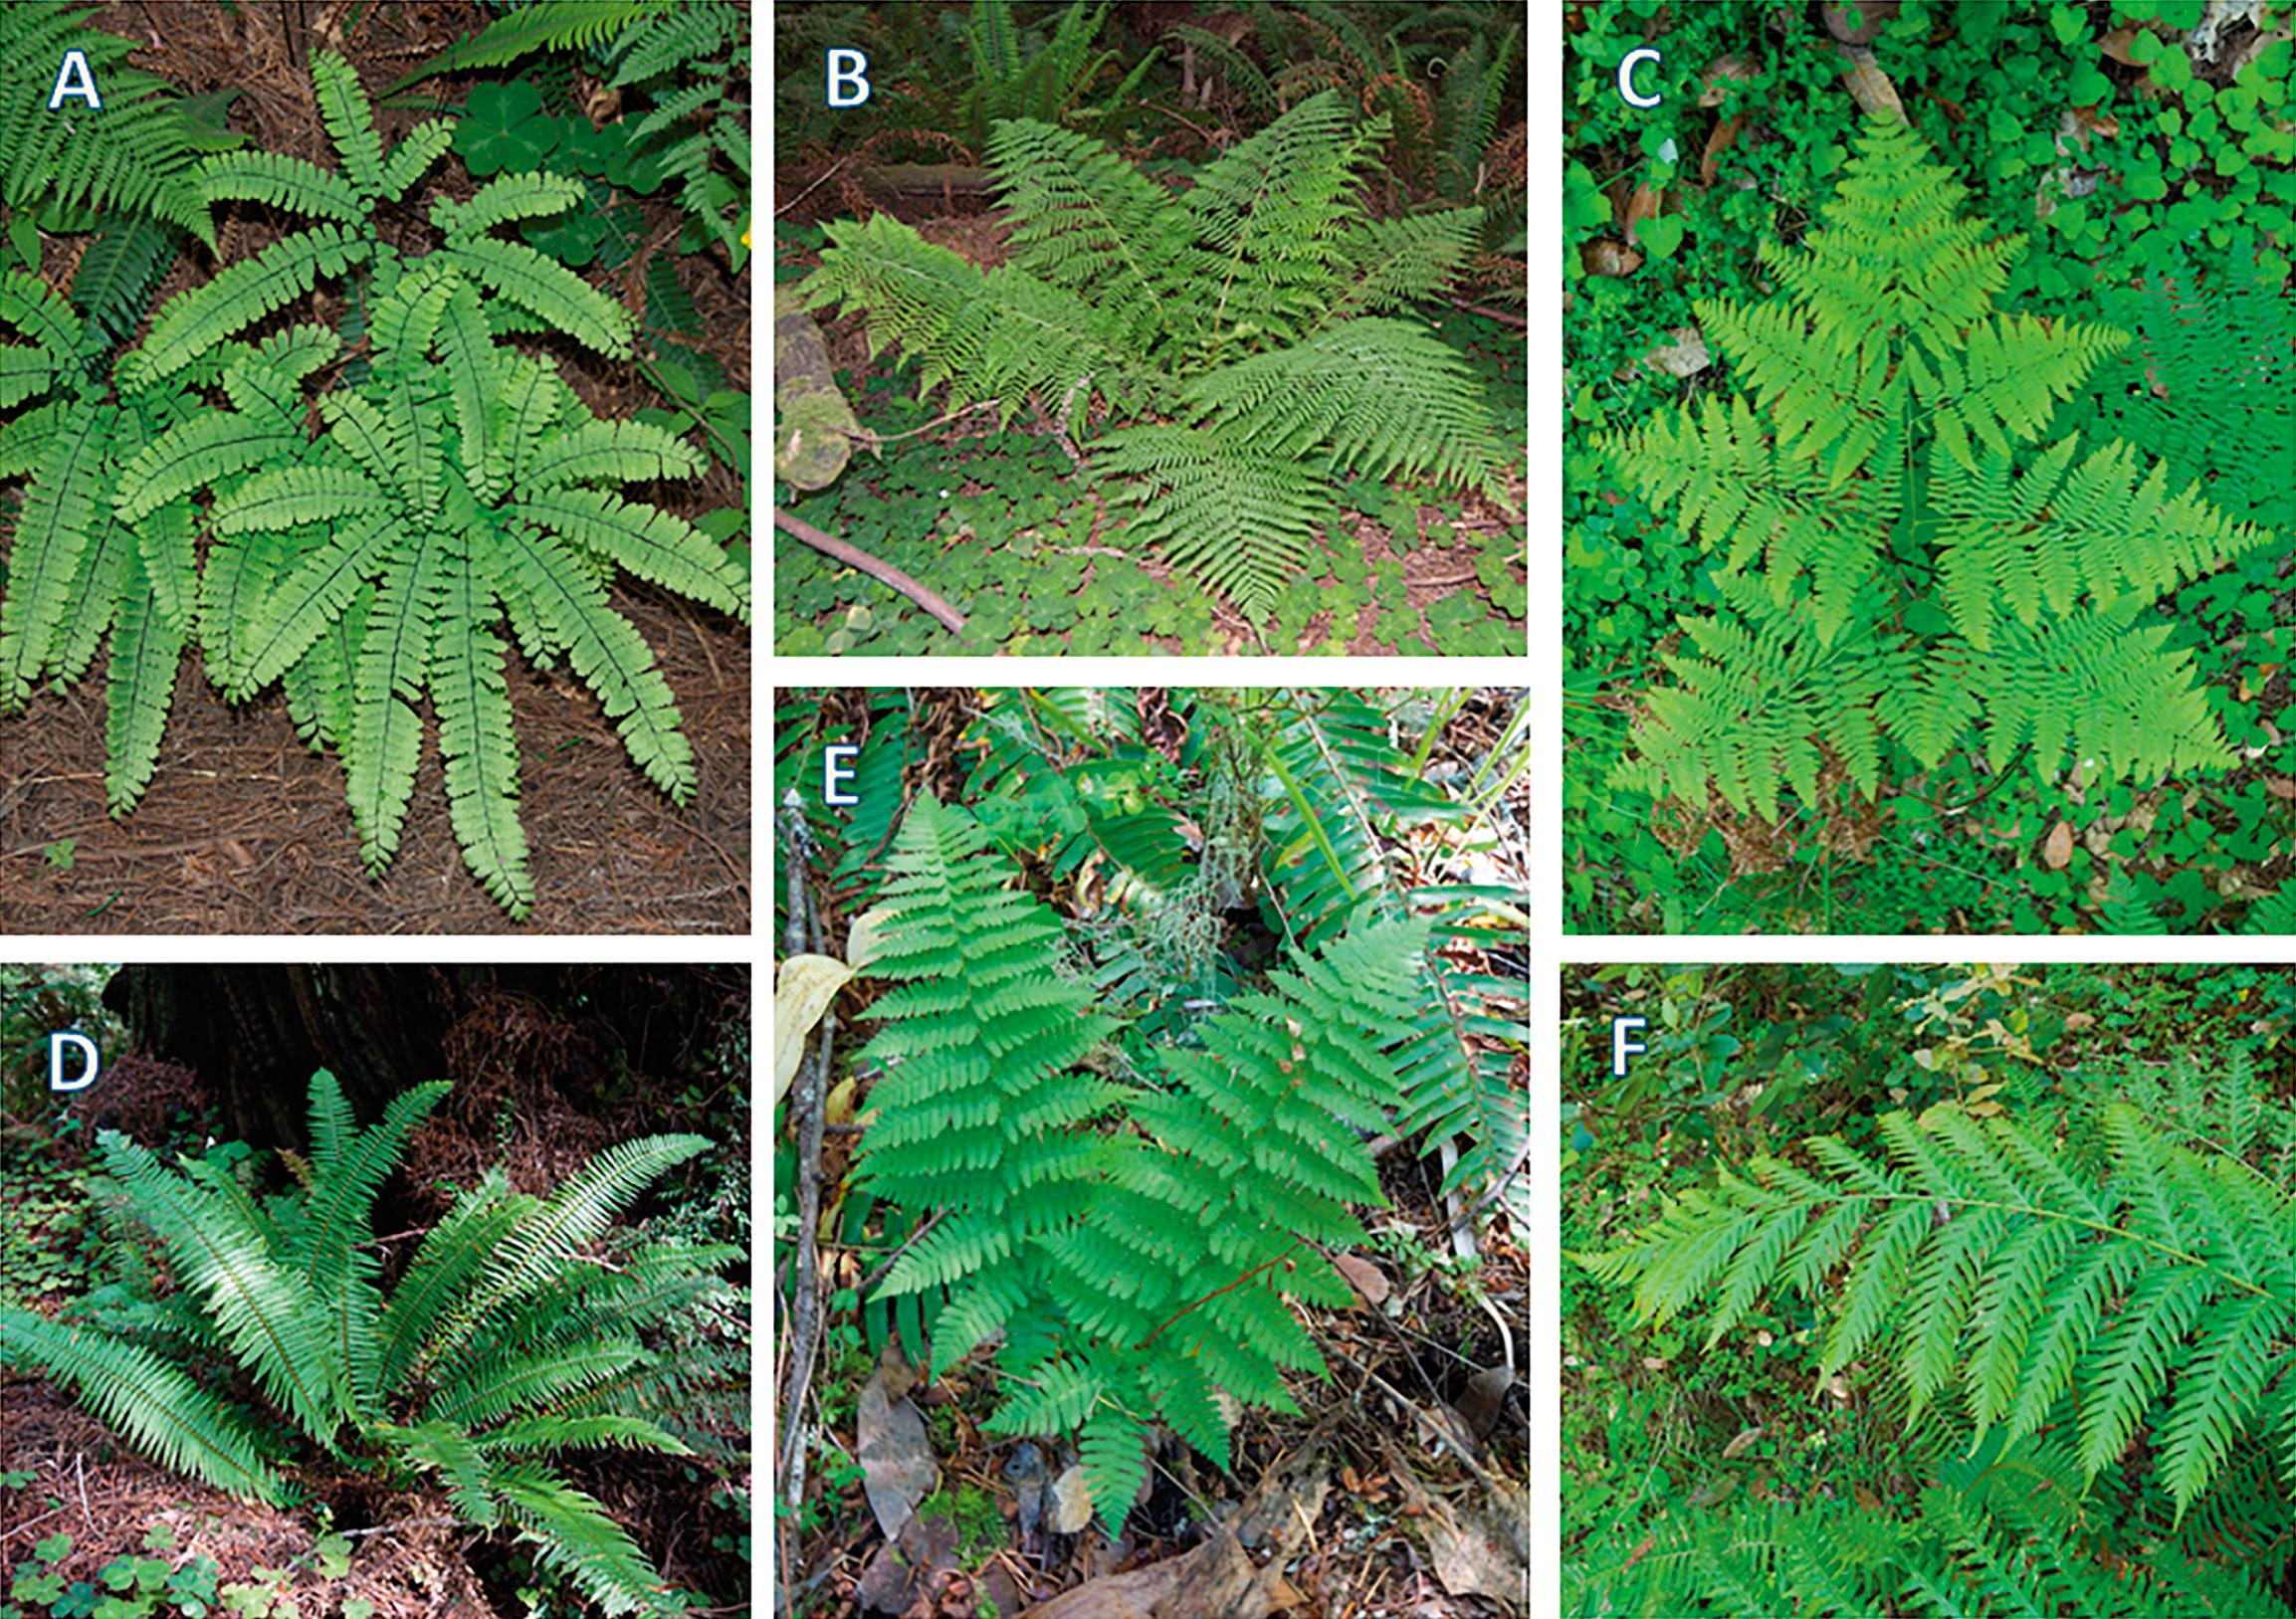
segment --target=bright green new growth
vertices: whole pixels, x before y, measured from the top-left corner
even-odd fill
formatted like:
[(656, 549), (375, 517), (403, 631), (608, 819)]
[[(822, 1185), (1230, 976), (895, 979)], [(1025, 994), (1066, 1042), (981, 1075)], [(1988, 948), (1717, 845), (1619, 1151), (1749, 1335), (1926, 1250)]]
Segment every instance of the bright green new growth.
[(1885, 742), (1935, 768), (1978, 727), (1990, 768), (2003, 771), (2024, 748), (2043, 779), (2143, 780), (2224, 766), (2230, 754), (2186, 652), (2154, 604), (2183, 584), (2279, 540), (2269, 531), (2225, 518), (2192, 488), (2171, 489), (2165, 468), (2119, 443), (2045, 438), (2054, 410), (2126, 339), (2111, 328), (1991, 312), (2017, 238), (1989, 240), (1983, 223), (1956, 217), (1964, 192), (1904, 124), (1869, 121), (1838, 193), (1798, 250), (1766, 253), (1780, 296), (1753, 308), (1701, 303), (1700, 323), (1749, 390), (1656, 419), (1608, 443), (1626, 484), (1715, 554), (1724, 611), (1681, 620), (1690, 648), (1664, 660), (1678, 683), (1650, 691), (1621, 783), (1702, 804), (1713, 791), (1737, 809), (1774, 819), (1782, 790), (1813, 804), (1833, 762), (1869, 797), (1880, 791)]
[(117, 1334), (0, 1307), (0, 1351), (69, 1383), (90, 1407), (161, 1463), (247, 1500), (287, 1500), (283, 1434), (211, 1388), (216, 1368), (237, 1368), (292, 1429), (334, 1459), (399, 1480), (435, 1472), (460, 1515), (476, 1527), (510, 1526), (610, 1614), (667, 1614), (660, 1575), (597, 1501), (563, 1482), (546, 1464), (553, 1453), (611, 1445), (690, 1453), (666, 1425), (696, 1390), (693, 1373), (642, 1334), (726, 1292), (713, 1273), (740, 1258), (738, 1249), (666, 1241), (626, 1245), (610, 1265), (591, 1260), (619, 1216), (664, 1172), (709, 1147), (700, 1136), (651, 1136), (603, 1151), (544, 1199), (513, 1192), (499, 1169), (461, 1194), (386, 1295), (369, 1216), (411, 1135), (447, 1091), (445, 1084), (422, 1085), (395, 1097), (376, 1125), (358, 1126), (333, 1077), (322, 1070), (312, 1078), (312, 1156), (294, 1161), (299, 1185), (259, 1204), (227, 1170), (193, 1159), (173, 1168), (116, 1131), (101, 1135), (101, 1152), (129, 1218), (160, 1243), (181, 1293), (165, 1305), (168, 1353)]
[[(1341, 98), (1329, 92), (1314, 97), (1197, 172), (1192, 188), (1177, 197), (1081, 134), (1030, 120), (999, 120), (988, 153), (1012, 230), (1008, 262), (985, 272), (886, 216), (835, 224), (804, 301), (867, 310), (872, 349), (898, 346), (921, 359), (926, 389), (946, 381), (961, 401), (994, 401), (1004, 422), (1031, 400), (1061, 434), (1087, 440), (1093, 475), (1126, 480), (1120, 494), (1140, 507), (1134, 530), (1257, 617), (1302, 565), (1342, 473), (1424, 473), (1498, 493), (1501, 450), (1463, 359), (1418, 322), (1386, 313), (1439, 291), (1475, 242), (1479, 209), (1374, 221), (1357, 198), (1357, 177), (1383, 133), (1378, 119), (1355, 129)], [(1137, 424), (1091, 437), (1096, 408)]]
[(899, 832), (866, 972), (900, 982), (874, 1009), (885, 1025), (861, 1057), (882, 1067), (856, 1183), (918, 1214), (947, 1212), (893, 1268), (884, 1293), (950, 1290), (935, 1330), (933, 1363), (944, 1367), (999, 1331), (1004, 1397), (985, 1427), (1003, 1433), (1081, 1432), (1087, 1481), (1101, 1518), (1116, 1533), (1147, 1474), (1147, 1423), (1160, 1419), (1224, 1469), (1231, 1428), (1220, 1395), (1292, 1411), (1283, 1373), (1324, 1367), (1289, 1302), (1339, 1306), (1353, 1295), (1318, 1250), (1364, 1240), (1350, 1205), (1384, 1202), (1363, 1136), (1382, 1127), (1400, 1098), (1391, 1053), (1412, 1037), (1423, 927), (1387, 921), (1354, 929), (1199, 1026), (1201, 1049), (1160, 1052), (1160, 1087), (1104, 1081), (1083, 1064), (1110, 1027), (1062, 970), (1060, 924), (1040, 904), (1007, 886), (1012, 874), (972, 818), (921, 797)]

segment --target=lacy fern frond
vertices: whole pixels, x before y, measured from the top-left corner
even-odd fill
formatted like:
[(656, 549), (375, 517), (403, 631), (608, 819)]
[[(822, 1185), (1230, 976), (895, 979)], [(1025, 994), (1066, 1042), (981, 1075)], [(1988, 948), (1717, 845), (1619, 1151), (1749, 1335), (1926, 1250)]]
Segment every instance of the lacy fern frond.
[[(1702, 303), (1699, 321), (1746, 391), (1646, 422), (1606, 443), (1626, 484), (1715, 556), (1727, 609), (1680, 620), (1700, 658), (1666, 660), (1677, 682), (1649, 692), (1619, 782), (1702, 804), (1710, 794), (1774, 819), (1781, 790), (1812, 803), (1836, 762), (1866, 797), (1878, 794), (1895, 745), (1929, 768), (1975, 738), (1998, 771), (2024, 747), (2038, 776), (2140, 781), (2221, 767), (2230, 757), (2172, 625), (2149, 623), (2152, 604), (2188, 582), (2283, 542), (2269, 530), (2230, 518), (2132, 446), (2053, 435), (2058, 409), (2125, 340), (2111, 328), (1993, 312), (2016, 244), (1960, 215), (1963, 192), (1903, 123), (1870, 121), (1821, 224), (1798, 248), (1767, 255), (1779, 295), (1753, 308)], [(1941, 632), (1917, 584), (1934, 574), (1949, 626)]]
[[(2090, 1166), (2005, 1118), (1974, 1119), (1952, 1106), (1878, 1121), (1889, 1157), (1877, 1161), (1827, 1136), (1808, 1142), (1812, 1168), (1766, 1156), (1683, 1199), (1626, 1246), (1580, 1260), (1605, 1281), (1634, 1285), (1637, 1315), (1654, 1322), (1711, 1304), (1709, 1344), (1731, 1329), (1766, 1295), (1786, 1288), (1814, 1299), (1837, 1298), (1822, 1337), (1821, 1376), (1869, 1354), (1890, 1359), (1917, 1415), (1934, 1400), (1963, 1407), (1979, 1441), (1999, 1429), (2020, 1441), (2067, 1417), (2077, 1422), (2076, 1465), (2090, 1481), (2120, 1460), (2141, 1427), (2151, 1433), (2156, 1465), (2179, 1518), (2216, 1483), (2235, 1445), (2285, 1421), (2291, 1392), (2283, 1380), (2287, 1338), (2296, 1327), (2296, 1201), (2233, 1159), (2165, 1141), (2136, 1109), (2116, 1102), (2103, 1112), (2104, 1162)], [(2283, 1458), (2282, 1485), (2296, 1479)]]
[[(1319, 1249), (1362, 1240), (1351, 1205), (1383, 1200), (1364, 1142), (1400, 1102), (1392, 1053), (1411, 1038), (1424, 926), (1399, 920), (1355, 929), (1196, 1027), (1200, 1048), (1159, 1051), (1159, 1089), (1104, 1081), (1085, 1061), (1109, 1027), (1089, 1010), (1089, 991), (1061, 971), (1058, 920), (1022, 892), (977, 822), (921, 794), (897, 833), (889, 879), (867, 923), (867, 971), (896, 981), (874, 1004), (883, 1025), (861, 1058), (878, 1069), (856, 1184), (934, 1225), (893, 1265), (884, 1293), (949, 1290), (931, 1344), (934, 1364), (944, 1367), (1001, 1329), (1002, 1398), (985, 1426), (1000, 1433), (1083, 1433), (1095, 1506), (1112, 1530), (1123, 1522), (1145, 1471), (1145, 1420), (1156, 1413), (1223, 1467), (1230, 1437), (1219, 1394), (1290, 1410), (1284, 1374), (1323, 1365), (1289, 1301), (1336, 1306), (1353, 1296)], [(1098, 1128), (1121, 1106), (1120, 1129)]]
[(1105, 411), (1115, 419), (1079, 463), (1137, 509), (1127, 529), (1260, 618), (1306, 566), (1319, 533), (1338, 510), (1333, 491), (1343, 473), (1420, 473), (1497, 493), (1502, 455), (1486, 404), (1462, 357), (1417, 322), (1386, 313), (1441, 290), (1481, 227), (1474, 208), (1406, 220), (1370, 221), (1359, 198), (1362, 171), (1380, 135), (1377, 119), (1357, 128), (1342, 96), (1316, 95), (1200, 170), (1178, 198), (1084, 135), (1035, 120), (1000, 120), (988, 151), (1012, 236), (1009, 262), (984, 272), (887, 216), (829, 225), (830, 243), (802, 292), (806, 306), (865, 311), (873, 353), (894, 345), (918, 357), (926, 389), (946, 385), (959, 402), (995, 401), (1001, 425), (1031, 402), (1061, 434)]

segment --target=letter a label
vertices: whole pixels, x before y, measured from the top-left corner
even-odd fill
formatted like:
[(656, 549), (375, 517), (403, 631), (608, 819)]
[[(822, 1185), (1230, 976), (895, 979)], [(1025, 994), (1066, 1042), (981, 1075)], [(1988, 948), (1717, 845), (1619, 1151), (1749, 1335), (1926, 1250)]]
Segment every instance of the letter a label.
[(75, 48), (65, 53), (47, 106), (50, 111), (58, 110), (68, 98), (79, 98), (90, 109), (102, 110), (103, 101), (84, 52)]

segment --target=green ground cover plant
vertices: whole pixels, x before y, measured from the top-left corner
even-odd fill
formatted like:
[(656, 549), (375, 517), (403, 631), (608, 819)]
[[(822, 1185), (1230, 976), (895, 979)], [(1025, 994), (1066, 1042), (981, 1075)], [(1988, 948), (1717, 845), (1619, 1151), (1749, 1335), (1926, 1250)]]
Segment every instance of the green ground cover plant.
[[(2281, 926), (2291, 838), (2286, 669), (2296, 630), (2284, 466), (2296, 443), (2287, 397), (2287, 227), (2296, 192), (2286, 106), (2287, 45), (2266, 29), (2225, 33), (2193, 6), (1900, 8), (1857, 28), (1843, 7), (1804, 19), (1762, 7), (1626, 4), (1573, 8), (1567, 45), (1565, 571), (1567, 799), (1578, 826), (1565, 896), (1575, 929), (2188, 930)], [(1713, 311), (1761, 306), (1857, 167), (1861, 115), (1853, 92), (1902, 116), (1967, 191), (1966, 213), (2025, 242), (1993, 273), (1993, 318), (2055, 333), (2106, 326), (2120, 335), (2054, 389), (2008, 463), (2023, 478), (2077, 434), (2084, 460), (2119, 441), (2134, 473), (2161, 461), (2167, 499), (2187, 490), (2264, 541), (2222, 546), (2214, 564), (2161, 575), (2144, 610), (2131, 602), (2132, 575), (2062, 597), (2029, 627), (2065, 636), (2071, 614), (2122, 612), (2187, 672), (2168, 684), (2210, 759), (2164, 765), (2116, 784), (2024, 749), (2050, 737), (1981, 723), (1982, 680), (1952, 681), (1956, 702), (1914, 704), (1910, 682), (1878, 724), (1878, 772), (1860, 721), (1809, 726), (1785, 716), (1699, 789), (1696, 745), (1655, 763), (1646, 742), (1670, 728), (1643, 694), (1703, 684), (1669, 675), (1665, 660), (1746, 668), (1844, 643), (1810, 620), (1762, 645), (1717, 652), (1693, 639), (1746, 619), (1749, 580), (1797, 602), (1791, 558), (1749, 558), (1760, 524), (1731, 536), (1684, 521), (1678, 496), (1634, 479), (1612, 450), (1648, 438), (1673, 403), (1751, 397), (1781, 448), (1802, 432), (1810, 395)], [(1942, 448), (1879, 503), (1905, 518), (1878, 554), (1903, 610), (1888, 641), (1936, 657), (1978, 598), (1972, 569), (1961, 598), (1938, 570), (1956, 545), (1937, 473), (1960, 465)], [(1664, 67), (1643, 70), (1664, 102), (1645, 113), (1622, 104), (1611, 86), (1622, 54), (1663, 31)], [(1760, 801), (1789, 759), (1816, 791)], [(1839, 506), (1791, 543), (1841, 545)], [(1805, 512), (1821, 509), (1839, 442), (1825, 451)], [(2031, 598), (2003, 574), (1991, 581), (2006, 603)], [(1864, 499), (1852, 529), (1879, 514)]]
[[(777, 650), (792, 652), (1504, 654), (1519, 650), (1529, 607), (1524, 527), (1511, 493), (1523, 434), (1520, 323), (1487, 305), (1522, 296), (1520, 31), (1475, 8), (1256, 5), (1244, 41), (1181, 20), (1131, 52), (1124, 31), (1152, 24), (1083, 1), (1030, 15), (1002, 3), (951, 13), (832, 5), (790, 15), (782, 26), (777, 159), (815, 205), (777, 226), (777, 272), (811, 306), (861, 314), (869, 360), (807, 378), (821, 396), (841, 389), (859, 418), (853, 461), (832, 483), (787, 455), (786, 516), (893, 565), (968, 617), (962, 635), (841, 560), (788, 538), (777, 544)], [(916, 232), (867, 193), (874, 166), (916, 155), (941, 160), (968, 198), (992, 181), (995, 234)], [(821, 107), (821, 51), (859, 48), (889, 67), (866, 106)], [(825, 431), (786, 407), (776, 436)], [(812, 224), (831, 198), (863, 218)], [(1198, 98), (1218, 103), (1232, 134), (1215, 134)]]
[[(2296, 1305), (2288, 1256), (2296, 1228), (2296, 981), (2285, 968), (1606, 968), (1565, 977), (1564, 1612), (1679, 1615), (1775, 1612), (2271, 1615), (2291, 1612), (2285, 1369)], [(1609, 1018), (1630, 1012), (1650, 1017), (1650, 1053), (1609, 1079)]]
[[(195, 652), (210, 682), (236, 704), (278, 684), (304, 738), (343, 760), (349, 803), (367, 872), (382, 876), (395, 854), (424, 746), (435, 723), (453, 828), (472, 876), (514, 918), (537, 903), (519, 814), (519, 746), (505, 677), (510, 640), (538, 668), (565, 662), (620, 730), (633, 764), (676, 803), (691, 799), (693, 761), (670, 689), (608, 588), (624, 573), (745, 619), (749, 581), (739, 512), (689, 521), (640, 498), (666, 483), (698, 478), (706, 458), (689, 436), (739, 474), (745, 470), (744, 398), (713, 383), (667, 334), (648, 338), (643, 359), (674, 407), (623, 419), (594, 416), (543, 346), (548, 340), (610, 359), (638, 357), (640, 333), (699, 333), (698, 314), (658, 258), (646, 276), (645, 320), (530, 243), (500, 234), (577, 211), (586, 198), (581, 175), (520, 168), (424, 206), (417, 192), (470, 122), (433, 118), (387, 148), (356, 73), (339, 54), (313, 55), (310, 78), (335, 166), (269, 151), (218, 152), (185, 172), (207, 207), (242, 204), (303, 223), (155, 309), (121, 313), (122, 296), (149, 295), (165, 262), (130, 237), (90, 246), (68, 298), (27, 270), (0, 273), (0, 323), (23, 340), (0, 348), (0, 405), (17, 409), (0, 456), (0, 479), (23, 484), (0, 597), (0, 708), (19, 709), (45, 681), (78, 682), (107, 643), (105, 805), (115, 817), (134, 809), (151, 780), (185, 654)], [(620, 35), (615, 60), (653, 84), (688, 61), (685, 48), (704, 23), (737, 37), (731, 7), (687, 14), (685, 32)], [(707, 161), (646, 148), (661, 174), (678, 174), (713, 198)], [(420, 207), (430, 240), (410, 243), (399, 220)], [(712, 203), (714, 240), (731, 227)]]

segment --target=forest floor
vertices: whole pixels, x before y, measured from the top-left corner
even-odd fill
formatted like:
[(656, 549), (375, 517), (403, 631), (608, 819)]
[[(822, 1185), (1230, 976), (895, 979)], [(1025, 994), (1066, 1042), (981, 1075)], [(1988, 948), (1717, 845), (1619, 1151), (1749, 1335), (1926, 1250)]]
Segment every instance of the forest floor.
[[(0, 794), (0, 918), (14, 932), (741, 932), (749, 922), (750, 632), (726, 617), (625, 578), (611, 600), (651, 647), (680, 708), (700, 778), (695, 801), (681, 810), (643, 780), (594, 699), (565, 671), (539, 675), (516, 657), (506, 671), (522, 754), (520, 810), (540, 900), (525, 924), (512, 922), (467, 873), (449, 823), (436, 747), (427, 748), (395, 863), (379, 883), (366, 873), (343, 793), (340, 761), (307, 751), (276, 689), (240, 708), (227, 705), (188, 656), (146, 799), (120, 822), (104, 813), (103, 693), (94, 683), (37, 696), (27, 711), (0, 722), (0, 745), (12, 767)], [(97, 12), (94, 25), (150, 44), (132, 62), (190, 94), (237, 92), (228, 122), (262, 148), (335, 167), (303, 65), (317, 48), (341, 51), (373, 92), (488, 20), (469, 0), (376, 7), (344, 36), (335, 18), (305, 24), (298, 8), (121, 2)], [(716, 254), (677, 255), (678, 274), (702, 315), (700, 346), (743, 390), (749, 378), (749, 288)], [(568, 381), (593, 412), (612, 419), (663, 401), (635, 371), (561, 343), (552, 351)], [(650, 500), (685, 517), (743, 502), (739, 483), (715, 461), (702, 480), (652, 487)], [(398, 140), (438, 102), (460, 103), (473, 80), (455, 74), (415, 87), (420, 105), (376, 105), (386, 141)], [(83, 238), (48, 237), (44, 277), (67, 285)], [(659, 240), (675, 241), (679, 213), (671, 197), (634, 197)], [(181, 258), (154, 298), (154, 308), (206, 275), (200, 252)], [(222, 240), (236, 252), (254, 252), (269, 235), (242, 216), (223, 225)], [(467, 196), (468, 182), (451, 157), (434, 166), (424, 185)], [(637, 286), (617, 272), (617, 296)]]

